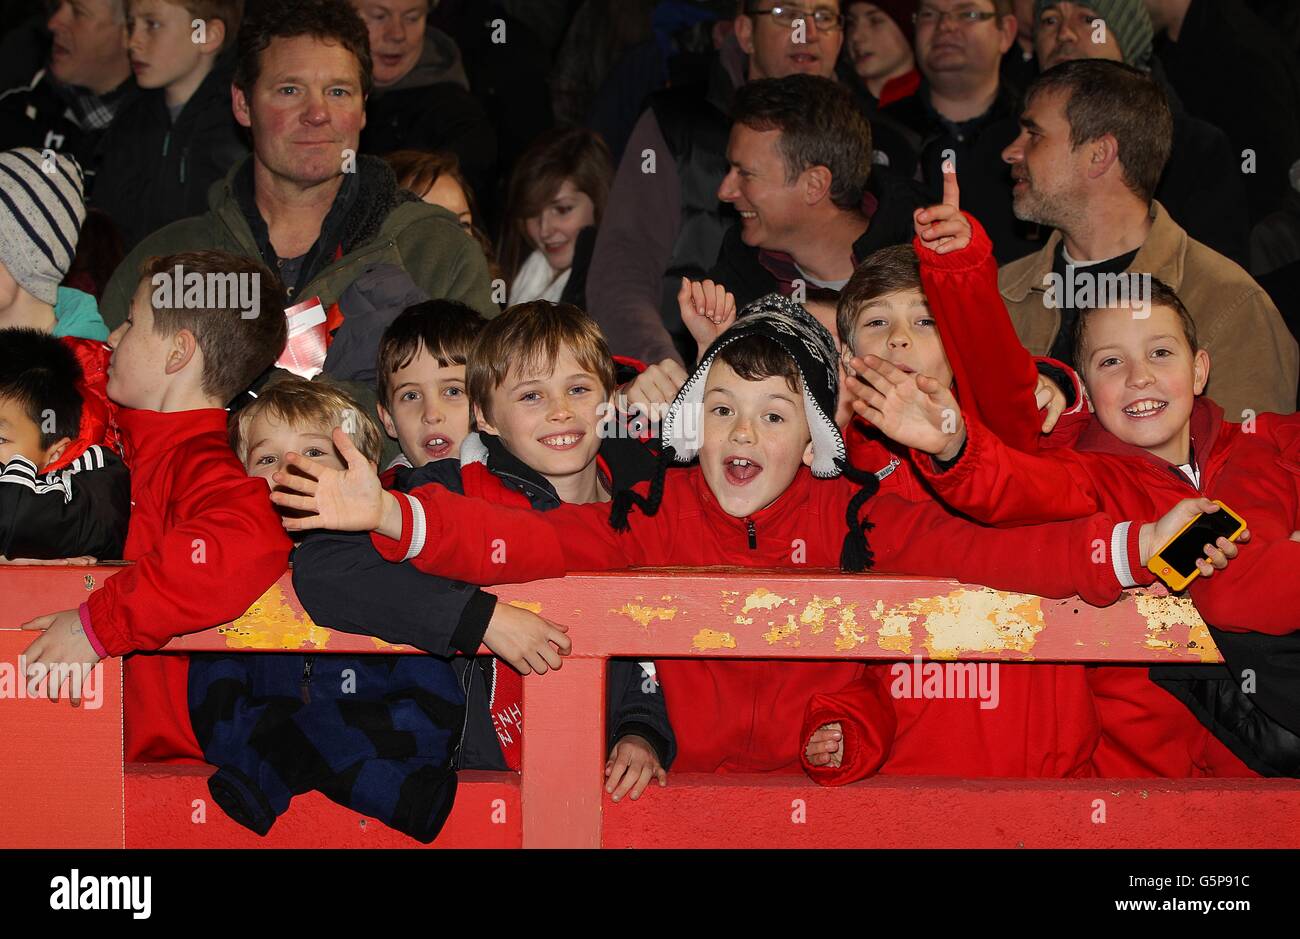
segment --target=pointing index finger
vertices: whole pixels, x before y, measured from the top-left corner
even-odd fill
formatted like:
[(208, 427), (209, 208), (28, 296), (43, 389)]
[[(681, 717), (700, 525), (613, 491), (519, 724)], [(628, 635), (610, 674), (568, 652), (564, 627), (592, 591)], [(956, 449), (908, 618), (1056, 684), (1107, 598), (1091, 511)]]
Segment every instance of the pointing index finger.
[(946, 159), (943, 164), (943, 190), (942, 203), (960, 209), (960, 193), (956, 170), (954, 162)]

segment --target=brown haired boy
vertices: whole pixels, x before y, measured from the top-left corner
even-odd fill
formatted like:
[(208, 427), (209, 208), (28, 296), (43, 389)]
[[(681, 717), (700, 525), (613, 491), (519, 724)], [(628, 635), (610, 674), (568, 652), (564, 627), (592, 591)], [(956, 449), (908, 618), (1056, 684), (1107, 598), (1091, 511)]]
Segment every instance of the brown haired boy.
[(171, 222), (199, 214), (206, 210), (208, 189), (248, 152), (231, 111), (232, 50), (243, 11), (243, 0), (127, 0), (130, 64), (142, 93), (115, 119), (104, 144), (104, 159), (95, 178), (94, 203), (117, 224), (128, 250), (149, 234)]
[[(227, 442), (224, 404), (274, 361), (285, 345), (284, 294), (276, 279), (258, 264), (223, 252), (199, 252), (152, 259), (144, 268), (127, 321), (112, 333), (108, 393), (117, 404), (134, 505), (123, 557), (136, 563), (110, 578), (78, 608), (36, 618), (23, 628), (44, 630), (27, 651), (28, 663), (88, 670), (104, 657), (159, 650), (173, 637), (228, 622), (240, 616), (285, 570), (290, 545), (261, 481), (248, 478)], [(200, 758), (186, 709), (187, 658), (169, 655), (134, 655), (125, 660), (125, 748), (127, 761), (170, 761)]]

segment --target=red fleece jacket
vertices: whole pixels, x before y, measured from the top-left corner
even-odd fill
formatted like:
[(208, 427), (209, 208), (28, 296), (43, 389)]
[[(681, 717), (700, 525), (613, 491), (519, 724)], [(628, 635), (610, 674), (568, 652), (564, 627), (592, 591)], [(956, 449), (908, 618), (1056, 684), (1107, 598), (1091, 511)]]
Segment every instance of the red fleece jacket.
[[(629, 533), (617, 533), (609, 526), (607, 505), (565, 506), (542, 514), (471, 500), (436, 486), (422, 487), (400, 499), (404, 526), (399, 540), (371, 535), (376, 548), (391, 562), (407, 560), (426, 572), (482, 585), (560, 577), (572, 572), (647, 566), (715, 566), (721, 558), (738, 566), (811, 570), (836, 568), (845, 533), (847, 507), (858, 487), (844, 479), (816, 480), (802, 467), (789, 488), (772, 505), (748, 518), (734, 518), (721, 510), (698, 466), (668, 471), (661, 507), (653, 517), (633, 511)], [(802, 762), (805, 707), (818, 692), (837, 691), (870, 675), (862, 663), (745, 663), (668, 660), (659, 662), (660, 678), (679, 747), (676, 770), (699, 772), (797, 771)], [(1117, 578), (1108, 566), (1090, 563), (1091, 540), (1111, 537), (1113, 522), (1101, 515), (1060, 525), (997, 531), (959, 520), (935, 504), (914, 504), (890, 495), (869, 500), (864, 515), (876, 526), (869, 532), (876, 570), (957, 577), (1003, 589), (1025, 590), (1051, 597), (1079, 595), (1098, 606), (1113, 602), (1120, 592)], [(880, 674), (871, 692), (857, 696), (867, 731), (860, 740), (846, 734), (846, 765), (816, 778), (830, 784), (875, 773), (889, 755), (893, 713)], [(806, 548), (805, 564), (792, 564), (790, 545), (799, 539)], [(930, 740), (931, 753), (944, 749)]]
[[(1089, 413), (1067, 423), (1051, 439), (1056, 446), (1037, 455), (1014, 452), (976, 422), (969, 422), (967, 445), (957, 465), (939, 474), (927, 457), (917, 453), (917, 463), (927, 480), (947, 503), (979, 520), (999, 525), (1060, 520), (1105, 511), (1128, 517), (1155, 517), (1179, 500), (1200, 495), (1220, 500), (1246, 519), (1252, 531), (1252, 542), (1228, 568), (1208, 580), (1198, 578), (1188, 590), (1200, 614), (1221, 629), (1283, 633), (1300, 628), (1296, 611), (1300, 596), (1293, 573), (1300, 562), (1300, 544), (1288, 539), (1300, 520), (1300, 417), (1262, 414), (1251, 432), (1223, 419), (1223, 411), (1209, 399), (1197, 398), (1190, 419), (1192, 449), (1200, 476), (1199, 488), (1175, 466), (1113, 436)], [(1102, 717), (1105, 738), (1094, 762), (1105, 775), (1199, 776), (1204, 775), (1253, 775), (1176, 700), (1148, 680), (1145, 669), (1099, 667), (1089, 676)], [(1111, 547), (1127, 576), (1125, 585), (1149, 584), (1155, 579), (1139, 562), (1136, 528), (1118, 534)]]
[[(939, 774), (966, 777), (1064, 777), (1092, 775), (1091, 758), (1100, 738), (1100, 725), (1084, 666), (998, 663), (997, 707), (982, 707), (978, 696), (949, 697), (893, 696), (897, 722), (894, 743), (881, 774)], [(997, 269), (990, 240), (976, 219), (967, 215), (972, 227), (972, 241), (964, 250), (940, 255), (914, 239), (923, 289), (954, 376), (954, 391), (963, 409), (985, 420), (1006, 441), (1031, 452), (1038, 447), (1042, 417), (1033, 398), (1039, 374), (1032, 357), (1023, 350), (999, 299), (996, 308), (970, 303), (970, 298), (997, 297)], [(881, 490), (915, 502), (933, 502), (935, 494), (916, 471), (905, 448), (889, 440), (859, 417), (844, 430), (850, 462), (881, 477)], [(823, 724), (838, 722), (846, 735), (865, 732), (854, 696), (872, 691), (862, 686), (813, 697), (804, 729), (805, 739)], [(813, 776), (831, 772), (805, 764)], [(1076, 395), (1076, 410), (1082, 407), (1082, 395)]]
[[(92, 593), (80, 609), (88, 638), (99, 654), (118, 656), (156, 651), (174, 637), (231, 622), (243, 614), (286, 570), (290, 546), (263, 480), (248, 476), (228, 446), (225, 410), (209, 409), (169, 413), (122, 408), (117, 415), (131, 477), (132, 512), (123, 557), (134, 562)], [(202, 760), (191, 728), (187, 704), (188, 657), (181, 655), (135, 655), (125, 659), (125, 749), (127, 761)]]

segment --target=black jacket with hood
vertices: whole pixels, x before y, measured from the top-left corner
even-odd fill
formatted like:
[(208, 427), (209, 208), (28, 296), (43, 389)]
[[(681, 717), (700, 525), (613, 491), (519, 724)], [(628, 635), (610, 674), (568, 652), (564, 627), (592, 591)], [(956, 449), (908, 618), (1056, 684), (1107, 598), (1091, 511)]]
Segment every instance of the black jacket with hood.
[(497, 158), (496, 133), (483, 106), (469, 91), (458, 48), (449, 36), (431, 27), (426, 33), (424, 49), (420, 60), (408, 74), (392, 85), (374, 88), (367, 102), (366, 124), (360, 142), (362, 152), (380, 155), (403, 149), (451, 151), (459, 158), (461, 169), (476, 192), (485, 192), (491, 181)]
[(117, 116), (104, 142), (104, 154), (91, 202), (111, 217), (121, 232), (128, 252), (145, 236), (176, 220), (203, 214), (208, 208), (208, 189), (248, 152), (245, 135), (232, 116), (230, 88), (233, 65), (232, 52), (226, 51), (173, 121), (161, 88), (144, 91)]
[[(318, 624), (346, 632), (375, 636), (388, 642), (411, 645), (433, 655), (453, 657), (466, 698), (466, 724), (457, 765), (461, 769), (506, 770), (489, 705), (493, 681), (492, 656), (476, 655), (497, 603), (496, 597), (476, 587), (422, 573), (408, 563), (390, 564), (374, 549), (368, 533), (312, 532), (305, 537), (294, 554), (293, 584), (304, 609)], [(611, 659), (607, 675), (606, 725), (609, 746), (630, 733), (645, 738), (654, 748), (662, 765), (668, 769), (677, 751), (662, 692), (635, 660)], [(490, 435), (471, 435), (461, 447), (466, 469), (476, 463), (507, 486), (524, 494), (536, 510), (546, 511), (562, 504), (551, 485)], [(657, 464), (654, 454), (640, 442), (628, 439), (605, 439), (599, 453), (615, 491), (651, 477)], [(401, 467), (396, 470), (394, 489), (407, 492), (432, 482), (462, 494), (461, 466), (452, 460), (439, 460), (419, 468)], [(574, 720), (590, 720), (592, 715), (574, 715)]]

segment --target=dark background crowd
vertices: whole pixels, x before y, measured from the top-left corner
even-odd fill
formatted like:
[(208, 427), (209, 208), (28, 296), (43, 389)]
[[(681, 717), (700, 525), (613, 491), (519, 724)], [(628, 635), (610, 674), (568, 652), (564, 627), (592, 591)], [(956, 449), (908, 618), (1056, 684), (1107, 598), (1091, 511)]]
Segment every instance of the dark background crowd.
[[(1239, 265), (1267, 291), (1262, 318), (1243, 321), (1273, 347), (1300, 328), (1300, 6), (1280, 0), (796, 0), (349, 0), (365, 27), (370, 67), (360, 128), (325, 110), (291, 120), (337, 130), (344, 172), (354, 176), (311, 221), (277, 219), (262, 175), (276, 135), (295, 132), (240, 104), (239, 27), (277, 7), (308, 22), (333, 5), (292, 0), (6, 0), (0, 60), (0, 150), (27, 147), (74, 156), (84, 173), (85, 221), (63, 285), (94, 297), (109, 330), (124, 317), (125, 299), (112, 294), (110, 276), (137, 246), (159, 254), (150, 237), (181, 218), (241, 211), (248, 221), (248, 251), (277, 266), (291, 293), (310, 286), (329, 306), (356, 284), (320, 276), (376, 236), (400, 199), (365, 156), (384, 157), (401, 190), (448, 209), (482, 252), (493, 288), (490, 305), (468, 287), (434, 286), (393, 235), (416, 290), (457, 296), (488, 314), (509, 303), (540, 298), (578, 302), (600, 322), (616, 354), (689, 363), (695, 347), (681, 324), (676, 297), (681, 278), (717, 277), (742, 300), (797, 283), (832, 294), (844, 283), (820, 257), (853, 258), (911, 237), (910, 212), (940, 198), (943, 162), (956, 162), (963, 204), (990, 232), (1003, 273), (1001, 285), (1022, 340), (1036, 354), (1060, 354), (1070, 314), (1045, 336), (1026, 325), (1027, 277), (1083, 263), (1098, 271), (1169, 267), (1154, 244), (1185, 236), (1211, 250), (1186, 262), (1214, 282)], [(1085, 180), (1042, 181), (1028, 153), (1035, 136), (1021, 128), (1026, 89), (1041, 72), (1074, 58), (1122, 61), (1153, 80), (1172, 115), (1171, 141), (1153, 193), (1138, 193), (1151, 218), (1135, 227)], [(761, 160), (762, 131), (789, 129), (802, 94), (741, 93), (751, 83), (803, 74), (836, 81), (870, 122), (870, 173), (859, 204), (828, 227), (744, 164)], [(1225, 405), (1290, 411), (1296, 384), (1294, 354), (1282, 349), (1252, 401), (1220, 400)], [(1109, 110), (1119, 85), (1072, 85), (1067, 118), (1074, 143)], [(1127, 128), (1126, 156), (1162, 153), (1157, 122)], [(735, 120), (760, 133), (749, 148), (730, 131)], [(326, 23), (322, 35), (345, 35), (356, 23)], [(1221, 342), (1230, 370), (1250, 367)], [(1016, 196), (1016, 183), (1029, 176), (1035, 198)], [(368, 218), (354, 209), (357, 200), (378, 204)], [(353, 134), (360, 163), (347, 164)]]

